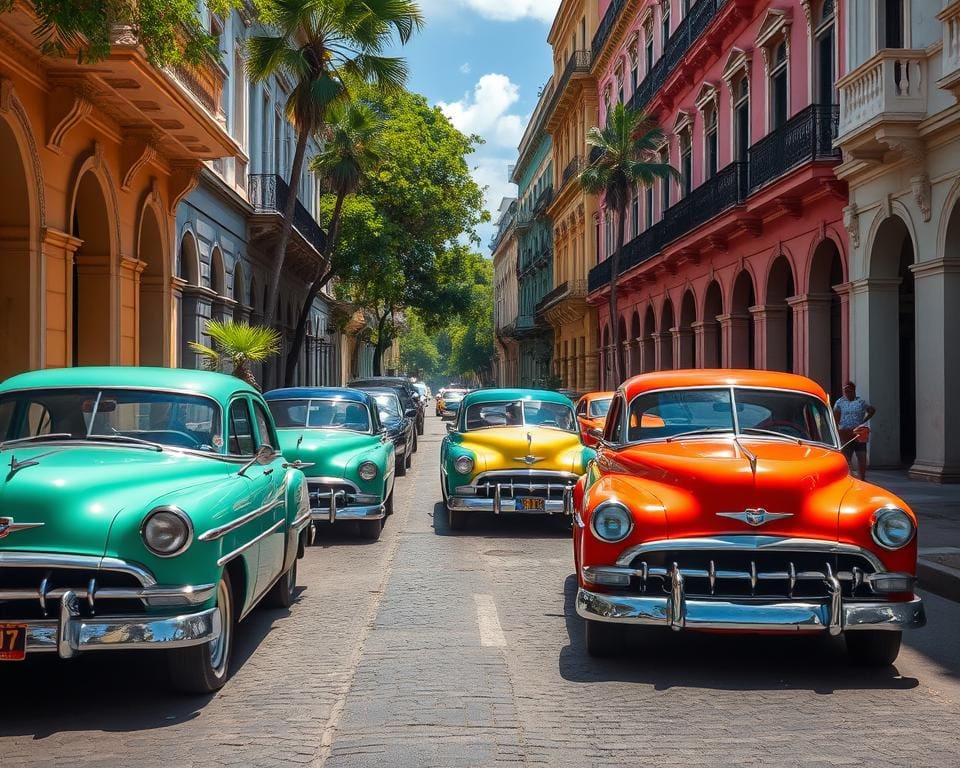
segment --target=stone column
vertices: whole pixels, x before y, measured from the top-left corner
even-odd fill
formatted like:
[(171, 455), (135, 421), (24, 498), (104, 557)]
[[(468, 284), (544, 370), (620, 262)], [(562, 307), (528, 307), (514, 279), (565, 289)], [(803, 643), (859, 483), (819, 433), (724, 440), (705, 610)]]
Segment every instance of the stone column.
[(87, 253), (82, 250), (76, 254), (77, 291), (74, 299), (77, 322), (77, 347), (74, 351), (75, 362), (79, 365), (110, 365), (118, 363), (119, 345), (115, 344), (121, 333), (121, 322), (113, 310), (114, 285), (115, 279), (109, 254), (95, 254)]
[(788, 354), (785, 344), (793, 344), (793, 339), (786, 339), (787, 320), (787, 313), (791, 308), (781, 305), (760, 305), (749, 308), (754, 320), (755, 326), (756, 364), (758, 368), (767, 370), (788, 371)]
[(671, 363), (668, 367), (672, 369), (672, 335), (668, 332), (656, 332), (651, 335), (654, 348), (654, 370), (659, 371), (665, 369), (666, 363)]
[(795, 358), (795, 372), (815, 379), (829, 394), (831, 382), (831, 328), (830, 315), (833, 298), (831, 294), (806, 294), (788, 298), (788, 304), (793, 308), (797, 356)]
[(72, 288), (74, 255), (83, 242), (57, 229), (48, 228), (42, 231), (42, 256), (45, 273), (42, 294), (45, 307), (44, 317), (40, 319), (37, 307), (38, 328), (35, 348), (30, 349), (30, 367), (64, 367), (73, 365), (73, 292)]
[(702, 368), (721, 368), (721, 361), (717, 354), (717, 342), (719, 334), (719, 325), (715, 322), (696, 322), (692, 326), (696, 341), (697, 356)]
[(693, 341), (693, 332), (690, 328), (680, 327), (675, 327), (670, 329), (673, 347), (673, 360), (677, 369), (689, 369), (694, 367), (693, 350), (691, 342)]
[(722, 341), (723, 358), (720, 363), (724, 368), (747, 369), (754, 367), (755, 361), (751, 359), (749, 338), (752, 319), (751, 315), (735, 314), (726, 314), (718, 316)]

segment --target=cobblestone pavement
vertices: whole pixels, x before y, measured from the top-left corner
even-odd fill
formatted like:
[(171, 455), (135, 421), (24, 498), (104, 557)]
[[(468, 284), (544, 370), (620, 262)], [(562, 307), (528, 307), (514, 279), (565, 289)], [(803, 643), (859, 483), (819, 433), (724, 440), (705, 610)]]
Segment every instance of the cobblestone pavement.
[(440, 422), (430, 418), (410, 475), (399, 480), (396, 510), (378, 543), (362, 543), (344, 533), (326, 537), (300, 563), (300, 598), (289, 612), (259, 609), (241, 625), (232, 679), (216, 697), (183, 699), (167, 691), (161, 659), (147, 654), (85, 656), (69, 663), (43, 658), (0, 667), (0, 766), (326, 766), (668, 765), (951, 766), (960, 764), (960, 605), (927, 595), (929, 627), (911, 634), (895, 670), (869, 671), (848, 667), (839, 644), (828, 640), (654, 633), (637, 636), (630, 657), (600, 662), (584, 655), (582, 625), (574, 612), (571, 550), (566, 534), (547, 519), (476, 519), (464, 533), (447, 531), (438, 498)]

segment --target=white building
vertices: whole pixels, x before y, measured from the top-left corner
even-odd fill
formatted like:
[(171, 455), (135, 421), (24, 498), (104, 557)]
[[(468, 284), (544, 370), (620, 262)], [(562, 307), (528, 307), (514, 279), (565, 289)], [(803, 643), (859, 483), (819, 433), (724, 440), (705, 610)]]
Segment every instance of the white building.
[(494, 282), (495, 380), (499, 386), (517, 386), (519, 382), (518, 357), (518, 343), (512, 334), (515, 329), (518, 312), (518, 253), (516, 228), (517, 198), (505, 197), (500, 204), (497, 223), (497, 231), (490, 243), (494, 265)]

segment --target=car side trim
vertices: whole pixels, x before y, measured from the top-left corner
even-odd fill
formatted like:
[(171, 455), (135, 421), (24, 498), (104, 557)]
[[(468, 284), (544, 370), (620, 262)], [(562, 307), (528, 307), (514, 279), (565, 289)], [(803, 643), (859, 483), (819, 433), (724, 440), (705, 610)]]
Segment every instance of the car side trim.
[(276, 499), (242, 516), (231, 522), (215, 528), (210, 529), (199, 536), (197, 540), (205, 542), (216, 540), (221, 538), (251, 521), (284, 504), (283, 499)]
[(257, 544), (268, 536), (281, 528), (286, 522), (286, 520), (280, 520), (268, 529), (247, 543), (218, 559), (217, 565), (222, 567), (226, 563), (238, 555)]

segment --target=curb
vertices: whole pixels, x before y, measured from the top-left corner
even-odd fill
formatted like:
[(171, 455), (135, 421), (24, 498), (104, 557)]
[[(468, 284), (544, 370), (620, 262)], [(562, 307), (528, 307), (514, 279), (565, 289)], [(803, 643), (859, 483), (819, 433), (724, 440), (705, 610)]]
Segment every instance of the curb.
[(917, 562), (917, 574), (919, 587), (945, 598), (960, 603), (960, 570), (921, 558)]

